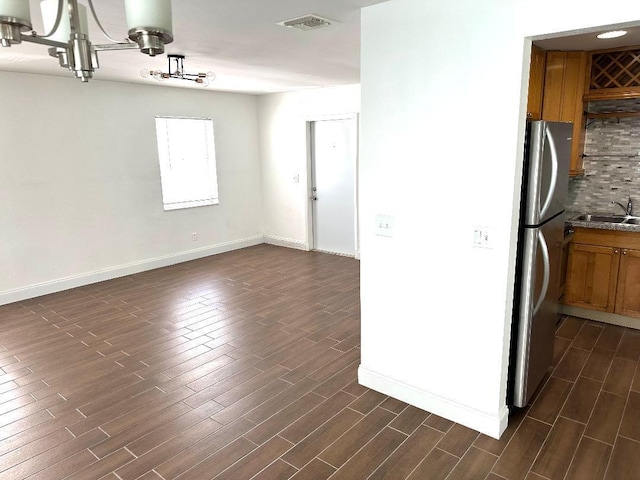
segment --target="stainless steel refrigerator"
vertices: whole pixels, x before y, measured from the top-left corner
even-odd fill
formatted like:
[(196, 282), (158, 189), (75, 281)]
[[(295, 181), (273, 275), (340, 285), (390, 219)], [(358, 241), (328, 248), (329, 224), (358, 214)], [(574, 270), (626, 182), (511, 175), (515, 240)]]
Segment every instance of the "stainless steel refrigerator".
[(525, 407), (545, 376), (552, 363), (555, 331), (558, 316), (559, 276), (561, 248), (564, 235), (565, 209), (572, 136), (572, 123), (536, 121), (528, 123), (521, 201), (513, 327), (512, 332), (510, 387), (511, 404), (517, 407)]

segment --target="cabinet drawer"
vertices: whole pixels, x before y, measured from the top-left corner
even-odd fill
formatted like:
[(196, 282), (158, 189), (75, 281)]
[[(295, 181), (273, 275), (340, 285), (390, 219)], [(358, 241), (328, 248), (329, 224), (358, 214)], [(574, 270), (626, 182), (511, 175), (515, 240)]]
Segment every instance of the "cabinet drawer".
[(615, 247), (633, 249), (640, 249), (640, 232), (626, 232), (575, 227), (573, 242), (575, 243)]

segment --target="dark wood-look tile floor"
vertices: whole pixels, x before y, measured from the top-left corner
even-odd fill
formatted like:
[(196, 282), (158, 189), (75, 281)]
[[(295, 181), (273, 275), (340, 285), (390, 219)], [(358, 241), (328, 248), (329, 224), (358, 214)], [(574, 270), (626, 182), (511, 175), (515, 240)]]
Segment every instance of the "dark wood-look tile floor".
[(640, 478), (640, 332), (568, 317), (557, 330), (555, 366), (532, 405), (513, 414), (506, 434), (498, 441), (358, 385), (356, 373), (359, 361), (359, 264), (354, 259), (263, 245), (0, 307), (0, 479), (237, 479), (369, 479), (620, 480)]

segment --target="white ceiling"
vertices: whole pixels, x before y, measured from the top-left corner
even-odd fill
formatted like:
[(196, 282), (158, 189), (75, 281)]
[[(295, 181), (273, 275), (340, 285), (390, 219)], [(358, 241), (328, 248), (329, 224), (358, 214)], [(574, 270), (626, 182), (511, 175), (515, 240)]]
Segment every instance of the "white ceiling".
[[(185, 70), (192, 73), (214, 71), (218, 78), (207, 88), (224, 91), (255, 93), (270, 93), (310, 87), (359, 83), (360, 41), (360, 8), (387, 0), (173, 0), (173, 26), (174, 42), (166, 46), (165, 53), (186, 55)], [(159, 84), (155, 80), (141, 78), (140, 70), (146, 68), (167, 70), (167, 60), (165, 55), (152, 58), (133, 50), (99, 52), (100, 67), (94, 74), (95, 79), (154, 84)], [(49, 57), (45, 46), (23, 42), (8, 48), (0, 48), (0, 70), (68, 76), (72, 76), (71, 72), (58, 66), (57, 60)], [(123, 0), (93, 0), (101, 23), (113, 38), (123, 38), (127, 35)], [(339, 22), (333, 26), (307, 31), (283, 27), (275, 23), (311, 13)], [(43, 33), (38, 0), (30, 0), (34, 31)], [(96, 25), (90, 22), (90, 38), (94, 44), (107, 43)], [(174, 86), (204, 88), (191, 82), (173, 80), (162, 83)]]
[[(388, 0), (173, 0), (173, 24), (174, 42), (166, 46), (165, 53), (186, 55), (185, 70), (192, 73), (214, 71), (218, 77), (208, 88), (214, 90), (260, 94), (323, 86), (359, 83), (360, 41), (360, 8)], [(143, 68), (168, 70), (166, 55), (151, 58), (134, 50), (99, 52), (100, 68), (94, 73), (96, 79), (191, 88), (204, 88), (191, 82), (174, 80), (161, 83), (139, 76)], [(73, 76), (69, 71), (58, 66), (57, 60), (48, 56), (46, 46), (24, 43), (7, 48), (0, 48), (0, 70), (68, 76)], [(595, 35), (599, 32), (560, 34), (554, 38), (538, 39), (534, 43), (542, 48), (556, 50), (590, 50), (640, 44), (640, 27), (630, 27), (628, 36), (610, 40), (596, 40)], [(94, 0), (94, 5), (105, 28), (112, 37), (123, 38), (127, 35), (123, 0)], [(337, 21), (337, 25), (306, 32), (277, 25), (278, 22), (311, 13)], [(38, 0), (30, 0), (33, 25), (36, 31), (43, 33)], [(94, 44), (108, 43), (90, 20), (91, 39)]]

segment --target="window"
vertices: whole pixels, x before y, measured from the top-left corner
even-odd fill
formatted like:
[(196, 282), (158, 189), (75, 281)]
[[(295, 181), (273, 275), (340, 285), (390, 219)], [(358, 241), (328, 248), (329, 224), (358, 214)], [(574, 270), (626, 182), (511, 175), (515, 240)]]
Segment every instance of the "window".
[(194, 118), (156, 117), (156, 130), (160, 169), (164, 210), (171, 210), (218, 204), (218, 192), (216, 168), (213, 123), (212, 119)]

